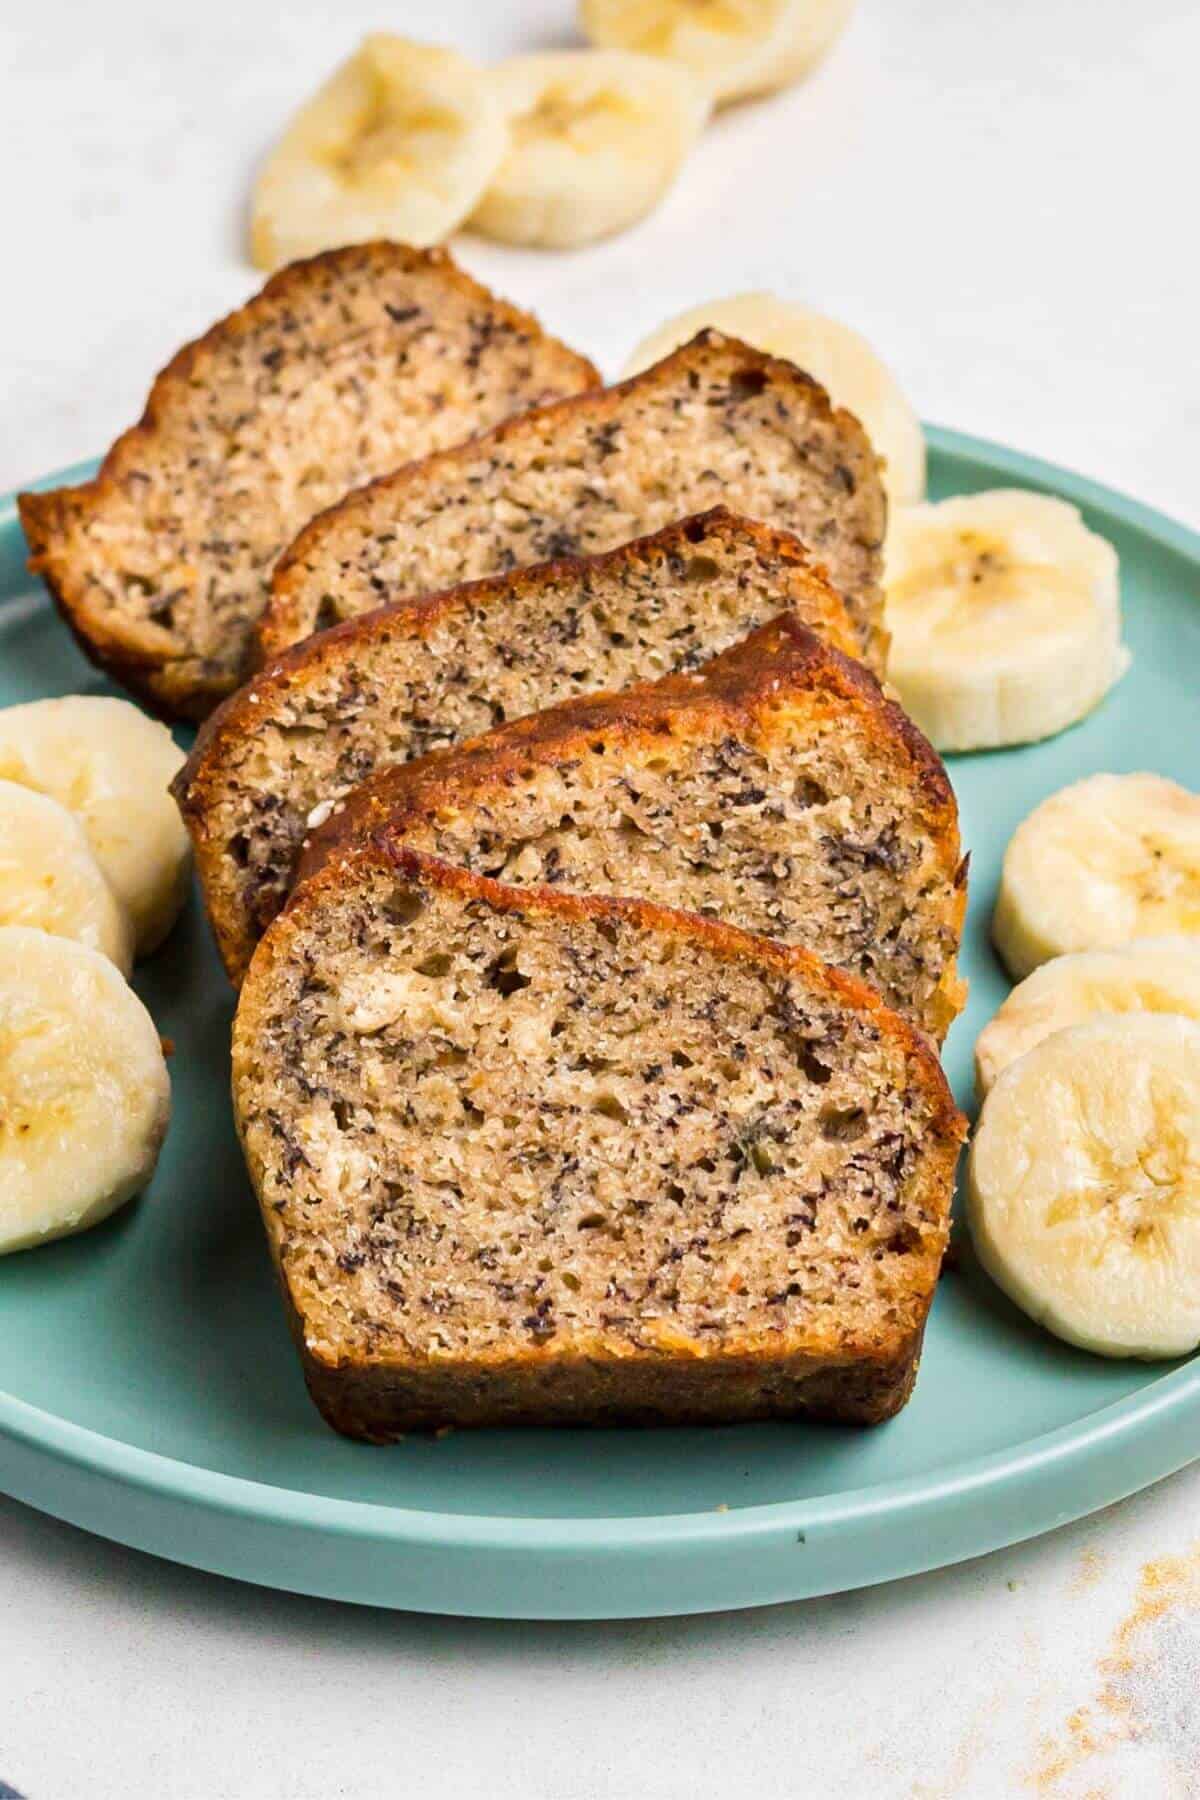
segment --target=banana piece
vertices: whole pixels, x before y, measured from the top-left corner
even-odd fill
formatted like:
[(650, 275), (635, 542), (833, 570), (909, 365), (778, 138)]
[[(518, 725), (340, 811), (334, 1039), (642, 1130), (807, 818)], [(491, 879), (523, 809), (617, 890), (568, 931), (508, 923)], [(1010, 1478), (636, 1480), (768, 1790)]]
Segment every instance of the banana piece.
[(1052, 1034), (1004, 1070), (985, 1100), (968, 1162), (967, 1216), (976, 1251), (987, 1272), (1024, 1311), (1059, 1337), (1104, 1356), (1154, 1359), (1183, 1355), (1200, 1344), (1200, 1023), (1164, 1015), (1101, 1016)]
[(674, 60), (690, 70), (717, 103), (774, 91), (800, 78), (819, 60), (842, 30), (852, 11), (854, 0), (580, 0), (579, 17), (582, 30), (592, 42), (606, 48), (638, 51)]
[(890, 524), (885, 556), (886, 618), (892, 638), (888, 675), (909, 714), (937, 748), (946, 751), (983, 749), (1033, 741), (1058, 733), (1090, 712), (1129, 665), (1122, 645), (1117, 556), (1110, 544), (1086, 528), (1077, 509), (1061, 500), (1022, 490), (994, 490), (898, 511)]
[(133, 959), (133, 929), (94, 857), (78, 820), (56, 801), (29, 788), (0, 779), (0, 926), (29, 926), (78, 941), (110, 959), (124, 976), (129, 974)]
[(185, 759), (166, 729), (128, 702), (108, 697), (78, 695), (37, 701), (0, 710), (0, 778), (47, 794), (77, 816), (106, 879), (133, 922), (135, 955), (144, 956), (156, 948), (173, 925), (187, 895), (191, 864), (189, 840), (167, 786)]
[(813, 376), (825, 387), (836, 404), (852, 412), (862, 424), (884, 465), (883, 474), (891, 507), (919, 502), (925, 494), (925, 446), (920, 422), (893, 375), (862, 336), (850, 328), (803, 305), (761, 291), (732, 296), (693, 307), (668, 321), (640, 342), (621, 371), (621, 379), (637, 374), (709, 326), (732, 335), (760, 350), (788, 360)]
[(1018, 981), (1047, 960), (1067, 953), (1117, 946), (1148, 935), (1179, 934), (1200, 938), (1200, 796), (1157, 774), (1096, 774), (1057, 792), (1036, 808), (1021, 824), (1007, 846), (992, 927), (993, 940), (1010, 973)]
[(1100, 1014), (1166, 1013), (1200, 1020), (1200, 938), (1167, 936), (1140, 939), (1118, 948), (1064, 955), (1045, 963), (1015, 987), (975, 1043), (976, 1086), (981, 1098), (986, 1095), (1004, 1068), (1052, 1034)]
[(503, 109), (486, 73), (458, 54), (385, 34), (368, 36), (360, 48), (293, 117), (258, 178), (252, 203), (251, 256), (263, 270), (343, 244), (387, 236), (417, 245), (433, 244), (455, 230), (470, 214), (506, 153), (508, 138)]
[(151, 1017), (110, 960), (89, 947), (30, 927), (0, 927), (0, 1255), (88, 1228), (110, 1214), (146, 1185), (152, 1175), (169, 1120), (170, 1086), (159, 1038)]
[(493, 68), (489, 80), (509, 122), (510, 147), (469, 221), (472, 227), (506, 243), (561, 248), (578, 246), (616, 233), (642, 217), (662, 198), (706, 121), (710, 106), (705, 94), (686, 71), (654, 58), (617, 51), (582, 50), (519, 56)]

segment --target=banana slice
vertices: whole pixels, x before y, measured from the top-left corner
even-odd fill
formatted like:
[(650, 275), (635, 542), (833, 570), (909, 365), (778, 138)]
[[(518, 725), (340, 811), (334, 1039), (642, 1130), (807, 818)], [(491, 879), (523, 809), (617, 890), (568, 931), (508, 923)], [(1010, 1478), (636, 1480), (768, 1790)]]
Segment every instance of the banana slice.
[(258, 178), (251, 210), (251, 256), (264, 269), (337, 246), (385, 236), (424, 246), (446, 237), (470, 215), (504, 156), (508, 140), (504, 112), (485, 72), (454, 52), (375, 33), (294, 116)]
[(77, 816), (108, 883), (132, 920), (136, 954), (141, 957), (156, 948), (172, 927), (186, 898), (191, 868), (189, 840), (167, 786), (185, 758), (166, 729), (126, 700), (79, 695), (33, 702), (0, 710), (0, 778), (47, 794)]
[(661, 199), (702, 128), (709, 111), (708, 99), (687, 72), (654, 58), (615, 51), (566, 51), (516, 57), (491, 71), (493, 90), (509, 119), (510, 148), (470, 220), (471, 227), (506, 243), (571, 248), (613, 234), (640, 219)]
[(982, 749), (1033, 741), (1058, 733), (1090, 712), (1129, 665), (1121, 644), (1118, 563), (1113, 547), (1085, 527), (1077, 509), (1060, 500), (1022, 490), (995, 490), (899, 511), (891, 521), (886, 549), (886, 614), (892, 640), (888, 674), (906, 709), (935, 746), (946, 751)]
[(708, 327), (716, 328), (772, 355), (787, 359), (818, 379), (838, 405), (852, 412), (861, 422), (884, 465), (884, 477), (891, 507), (919, 502), (925, 494), (925, 445), (919, 420), (889, 369), (882, 363), (866, 340), (852, 329), (801, 304), (758, 291), (701, 304), (668, 321), (638, 344), (622, 371), (622, 379), (638, 373)]
[(1157, 774), (1097, 774), (1059, 791), (1033, 810), (1014, 834), (1006, 851), (992, 927), (993, 941), (1010, 972), (1018, 981), (1047, 960), (1071, 952), (1118, 946), (1140, 937), (1177, 933), (1200, 938), (1200, 796)]
[(1005, 1067), (1050, 1035), (1100, 1014), (1170, 1013), (1200, 1021), (1200, 937), (1170, 936), (1137, 940), (1123, 947), (1060, 956), (1042, 965), (1016, 987), (978, 1038), (975, 1047), (976, 1084), (981, 1097), (985, 1096)]
[(967, 1216), (976, 1250), (987, 1272), (1023, 1310), (1061, 1338), (1102, 1355), (1151, 1359), (1183, 1355), (1200, 1344), (1200, 1025), (1177, 1016), (1106, 1016), (1054, 1033), (1003, 1071), (984, 1103), (968, 1163)]
[(691, 71), (717, 103), (776, 90), (800, 78), (818, 61), (842, 30), (853, 8), (854, 0), (580, 0), (579, 15), (582, 31), (591, 41), (606, 48), (638, 51), (677, 61)]
[(0, 779), (0, 926), (28, 926), (78, 941), (110, 959), (125, 976), (131, 971), (133, 956), (133, 929), (92, 853), (85, 833), (77, 819), (56, 801), (29, 788)]
[(145, 1008), (108, 958), (85, 946), (32, 928), (0, 927), (0, 1255), (85, 1229), (105, 1218), (146, 1185), (153, 1172), (169, 1119), (170, 1085), (158, 1034)]

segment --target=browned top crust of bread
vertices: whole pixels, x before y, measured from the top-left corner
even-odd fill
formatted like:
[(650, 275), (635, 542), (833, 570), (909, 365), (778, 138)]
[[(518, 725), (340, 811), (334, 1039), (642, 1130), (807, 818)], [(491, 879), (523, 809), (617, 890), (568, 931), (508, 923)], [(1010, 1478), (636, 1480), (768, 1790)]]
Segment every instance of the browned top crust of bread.
[(668, 670), (695, 666), (782, 610), (791, 609), (839, 648), (854, 649), (858, 640), (841, 601), (790, 535), (716, 509), (604, 554), (516, 571), (358, 617), (297, 645), (235, 695), (205, 725), (174, 789), (195, 845), (198, 874), (223, 960), (233, 980), (241, 980), (258, 937), (282, 905), (308, 817), (382, 765), (400, 762), (596, 687), (617, 687)]
[(500, 300), (458, 268), (447, 253), (379, 241), (329, 252), (278, 271), (252, 300), (181, 350), (155, 381), (142, 420), (114, 443), (95, 478), (79, 486), (18, 497), (33, 571), (42, 574), (85, 653), (156, 710), (168, 717), (202, 718), (240, 679), (251, 629), (263, 607), (273, 561), (303, 523), (352, 487), (415, 456), (441, 448), (537, 402), (594, 386), (600, 380), (591, 363), (542, 332), (534, 317)]
[(262, 942), (242, 993), (233, 1036), (233, 1088), (236, 1120), (313, 1398), (337, 1429), (381, 1442), (413, 1427), (527, 1421), (730, 1419), (812, 1412), (869, 1423), (891, 1414), (907, 1397), (948, 1230), (953, 1171), (964, 1127), (930, 1046), (862, 984), (810, 956), (719, 923), (644, 902), (507, 887), (376, 839), (306, 882)]
[(313, 519), (278, 563), (260, 633), (261, 652), (268, 658), (313, 632), (392, 600), (551, 558), (604, 550), (720, 500), (738, 512), (794, 532), (824, 567), (859, 628), (862, 652), (879, 672), (886, 652), (880, 580), (886, 504), (876, 457), (858, 420), (832, 405), (825, 390), (799, 368), (708, 330), (649, 369), (607, 390), (540, 408), (481, 437), (375, 481)]
[(892, 1006), (940, 1040), (960, 1009), (966, 991), (954, 968), (967, 895), (953, 792), (938, 755), (863, 666), (826, 647), (801, 621), (785, 614), (699, 669), (615, 693), (580, 697), (419, 761), (383, 769), (352, 790), (313, 832), (296, 867), (299, 881), (378, 831), (394, 842), (505, 881), (600, 893), (643, 894), (803, 946), (870, 982)]

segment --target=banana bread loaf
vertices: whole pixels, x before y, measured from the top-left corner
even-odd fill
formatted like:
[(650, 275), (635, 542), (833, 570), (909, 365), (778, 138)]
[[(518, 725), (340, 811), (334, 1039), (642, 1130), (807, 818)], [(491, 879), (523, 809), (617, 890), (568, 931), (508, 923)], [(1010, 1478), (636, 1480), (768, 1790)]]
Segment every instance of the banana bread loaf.
[(279, 562), (260, 635), (264, 656), (379, 603), (552, 558), (607, 549), (721, 500), (736, 511), (793, 531), (823, 565), (859, 628), (862, 651), (878, 672), (885, 652), (880, 579), (886, 505), (876, 457), (858, 420), (832, 406), (824, 389), (795, 367), (710, 330), (641, 374), (603, 392), (538, 409), (476, 440), (372, 482), (311, 522)]
[(869, 1424), (892, 1415), (908, 1397), (947, 1233), (954, 1165), (964, 1130), (932, 1048), (864, 986), (799, 950), (649, 903), (508, 887), (378, 842), (306, 882), (261, 944), (241, 994), (232, 1046), (235, 1114), (312, 1397), (332, 1426), (354, 1437), (383, 1442), (413, 1428), (527, 1422), (710, 1421), (810, 1414)]
[(226, 703), (204, 728), (174, 788), (195, 844), (198, 873), (223, 960), (233, 980), (240, 980), (258, 937), (282, 904), (309, 815), (384, 764), (402, 761), (578, 693), (692, 665), (733, 642), (746, 630), (790, 607), (842, 648), (855, 646), (856, 636), (840, 601), (789, 536), (717, 510), (601, 556), (520, 571), (350, 621), (296, 647)]
[(169, 716), (200, 718), (240, 680), (249, 633), (263, 605), (274, 559), (303, 523), (358, 483), (494, 424), (517, 409), (597, 384), (593, 365), (542, 332), (532, 317), (499, 300), (457, 268), (445, 252), (377, 242), (328, 253), (282, 270), (247, 304), (179, 353), (154, 384), (143, 419), (112, 446), (96, 479), (77, 487), (19, 497), (33, 571), (42, 573), (86, 653), (155, 709)]
[(792, 615), (784, 615), (692, 674), (675, 675), (617, 693), (577, 699), (438, 754), (379, 772), (334, 805), (299, 859), (299, 879), (378, 829), (405, 846), (507, 882), (552, 885), (576, 892), (637, 894), (697, 911), (805, 948), (866, 980), (892, 1006), (940, 1041), (966, 995), (954, 967), (967, 895), (954, 796), (939, 757), (862, 666), (830, 649)]

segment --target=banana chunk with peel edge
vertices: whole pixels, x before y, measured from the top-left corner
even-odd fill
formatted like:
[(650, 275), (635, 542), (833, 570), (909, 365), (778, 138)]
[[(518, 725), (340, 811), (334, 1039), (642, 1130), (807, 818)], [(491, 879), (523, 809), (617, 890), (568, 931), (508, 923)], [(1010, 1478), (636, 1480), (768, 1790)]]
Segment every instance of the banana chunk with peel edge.
[(251, 208), (251, 256), (263, 270), (337, 246), (384, 237), (422, 246), (438, 242), (465, 222), (507, 153), (508, 129), (503, 107), (487, 73), (455, 52), (380, 33), (370, 36), (294, 116), (258, 176)]
[(1200, 939), (1200, 796), (1159, 774), (1098, 774), (1066, 787), (1043, 802), (1019, 826), (1006, 849), (991, 937), (1011, 974), (1017, 981), (1051, 958), (1073, 952), (1117, 946), (1141, 937), (1175, 933)]
[(1200, 1024), (1178, 1016), (1104, 1016), (1055, 1032), (1003, 1070), (984, 1102), (968, 1161), (967, 1218), (974, 1246), (986, 1271), (1024, 1312), (1066, 1341), (1104, 1356), (1155, 1359), (1184, 1355), (1200, 1345)]
[(75, 815), (112, 890), (132, 921), (135, 954), (143, 957), (156, 948), (173, 926), (187, 896), (191, 865), (190, 843), (168, 786), (185, 759), (167, 729), (127, 701), (100, 696), (75, 695), (27, 703), (0, 710), (0, 780), (17, 783), (50, 796)]
[(495, 239), (518, 245), (570, 248), (609, 236), (638, 221), (661, 199), (702, 129), (709, 112), (709, 100), (687, 71), (650, 57), (618, 51), (580, 50), (518, 56), (489, 72), (490, 91), (504, 111), (509, 136), (508, 149), (469, 220), (471, 227)]
[(1063, 955), (1046, 962), (1015, 987), (975, 1042), (976, 1089), (982, 1099), (1006, 1067), (1053, 1033), (1102, 1014), (1171, 1014), (1200, 1021), (1200, 937), (1175, 936), (1139, 939), (1115, 948)]
[(170, 1085), (158, 1033), (146, 1009), (109, 958), (80, 943), (33, 928), (0, 926), (0, 1255), (88, 1229), (142, 1190), (152, 1176), (170, 1116)]
[(718, 103), (773, 91), (799, 79), (821, 58), (842, 30), (853, 9), (854, 0), (580, 0), (579, 15), (582, 31), (591, 41), (605, 47), (640, 51), (675, 61), (689, 69)]
[[(106, 957), (127, 977), (133, 963), (133, 933), (130, 919), (115, 896), (93, 854), (80, 822), (55, 800), (31, 788), (0, 779), (0, 926), (29, 926), (82, 943)], [(3, 1098), (0, 1094), (0, 1119), (3, 1114)]]
[(669, 320), (638, 343), (621, 372), (621, 380), (637, 374), (710, 326), (765, 352), (792, 362), (824, 385), (835, 404), (853, 413), (864, 427), (880, 460), (890, 508), (919, 502), (925, 494), (925, 444), (920, 422), (894, 376), (863, 337), (847, 326), (803, 305), (762, 291), (731, 296), (695, 306)]
[(892, 639), (888, 676), (914, 720), (940, 751), (968, 751), (1035, 741), (1060, 732), (1092, 711), (1129, 665), (1121, 634), (1118, 559), (1111, 545), (1085, 526), (1078, 509), (1059, 499), (1023, 490), (1000, 489), (896, 511), (890, 522), (885, 555), (886, 618)]

